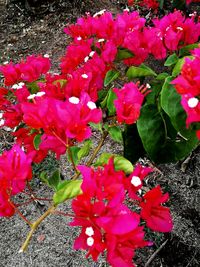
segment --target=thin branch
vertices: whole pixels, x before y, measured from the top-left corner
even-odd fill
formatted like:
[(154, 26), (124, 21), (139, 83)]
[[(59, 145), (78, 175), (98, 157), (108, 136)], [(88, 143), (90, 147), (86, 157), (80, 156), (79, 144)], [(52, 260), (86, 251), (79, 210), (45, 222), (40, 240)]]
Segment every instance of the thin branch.
[(165, 239), (165, 243), (164, 241), (159, 248), (153, 253), (147, 262), (144, 267), (148, 267), (157, 255), (162, 249), (166, 244), (168, 242), (168, 238), (166, 241)]
[(56, 206), (52, 205), (54, 206), (49, 207), (49, 209), (39, 218), (31, 225), (31, 229), (25, 241), (19, 251), (19, 253), (20, 253), (24, 252), (27, 248), (32, 237), (34, 232), (35, 232), (38, 227), (43, 220), (52, 213), (53, 213), (56, 208)]
[[(90, 166), (96, 157), (99, 151), (103, 145), (104, 142), (108, 134), (108, 132), (104, 132), (99, 142), (97, 147), (94, 150), (91, 156), (86, 164), (86, 166)], [(81, 173), (79, 172), (75, 174), (72, 178), (72, 180), (76, 180), (80, 175)]]

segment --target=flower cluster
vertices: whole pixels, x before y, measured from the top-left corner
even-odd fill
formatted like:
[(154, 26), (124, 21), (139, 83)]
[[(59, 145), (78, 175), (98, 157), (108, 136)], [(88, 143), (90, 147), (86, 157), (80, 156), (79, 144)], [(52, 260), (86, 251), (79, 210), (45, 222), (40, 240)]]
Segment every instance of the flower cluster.
[[(142, 195), (141, 195), (144, 178), (153, 170), (151, 168), (143, 167), (138, 164), (133, 172), (127, 178), (123, 171), (115, 171), (112, 158), (108, 164), (101, 168), (95, 169), (90, 167), (82, 166), (78, 167), (83, 177), (83, 182), (81, 188), (84, 193), (72, 201), (72, 207), (75, 214), (74, 221), (70, 224), (73, 226), (81, 226), (82, 230), (80, 236), (75, 240), (74, 249), (83, 249), (88, 251), (87, 256), (91, 255), (94, 261), (96, 261), (100, 253), (107, 249), (107, 260), (113, 266), (133, 266), (132, 261), (135, 249), (150, 245), (152, 243), (144, 240), (144, 227), (139, 226), (141, 217), (145, 221), (148, 227), (155, 231), (166, 232), (171, 231), (172, 227), (172, 222), (169, 209), (160, 205), (168, 200), (168, 194), (163, 195), (159, 186)], [(129, 196), (135, 204), (137, 212), (133, 211), (124, 204), (126, 192), (128, 192)]]
[(12, 216), (15, 211), (14, 205), (12, 204), (11, 197), (23, 191), (25, 187), (27, 181), (32, 178), (32, 172), (31, 167), (32, 159), (26, 155), (18, 145), (14, 145), (11, 150), (4, 152), (0, 157), (0, 216)]
[[(183, 107), (187, 114), (187, 118), (186, 123), (187, 127), (192, 123), (196, 123), (200, 122), (200, 104), (199, 100), (200, 94), (200, 48), (198, 48), (193, 50), (192, 54), (194, 57), (193, 59), (187, 58), (186, 57), (185, 62), (182, 68), (181, 73), (175, 80), (173, 80), (172, 84), (174, 84), (177, 91), (181, 96), (182, 98), (181, 103)], [(200, 140), (200, 132), (198, 129), (197, 134), (197, 135)]]

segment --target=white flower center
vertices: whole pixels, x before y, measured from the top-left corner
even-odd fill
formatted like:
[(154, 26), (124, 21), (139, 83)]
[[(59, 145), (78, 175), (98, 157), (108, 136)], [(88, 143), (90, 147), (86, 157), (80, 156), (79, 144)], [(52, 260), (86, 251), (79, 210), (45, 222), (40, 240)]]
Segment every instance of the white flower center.
[(25, 84), (22, 82), (18, 83), (20, 84), (14, 84), (12, 87), (12, 88), (18, 90), (16, 89), (21, 89)]
[(182, 27), (178, 27), (175, 29), (182, 31), (183, 31), (183, 28)]
[(87, 234), (90, 238), (93, 234), (94, 236), (94, 231), (92, 227), (87, 227), (85, 232), (86, 236)]
[(82, 40), (81, 36), (77, 37), (78, 42), (79, 41)]
[(99, 42), (104, 42), (106, 40), (102, 38), (103, 39), (99, 39), (98, 42), (101, 43)]
[(5, 122), (4, 118), (3, 120), (2, 118), (0, 121), (0, 126), (3, 126)]
[(89, 57), (93, 57), (93, 56), (95, 53), (96, 52), (92, 51), (89, 53)]
[(85, 79), (89, 78), (88, 77), (88, 75), (86, 74), (82, 74), (81, 77)]
[(104, 9), (94, 14), (93, 17), (100, 16), (104, 14), (106, 10), (107, 9)]
[(73, 104), (78, 104), (80, 102), (79, 98), (72, 96), (74, 97), (70, 97), (69, 100), (69, 102)]
[(46, 92), (37, 92), (39, 93), (29, 95), (27, 98), (29, 100), (34, 99), (36, 97), (40, 97), (46, 94), (44, 93)]
[(97, 108), (95, 103), (91, 101), (90, 100), (87, 104), (88, 107), (92, 110), (96, 108)]
[(44, 57), (45, 58), (49, 58), (49, 54), (45, 54)]
[(92, 246), (94, 243), (94, 238), (92, 237), (88, 237), (87, 240), (87, 244), (88, 246)]
[(190, 98), (188, 101), (188, 105), (190, 108), (194, 108), (198, 105), (199, 101), (197, 98), (193, 97), (194, 98)]
[(142, 184), (141, 181), (141, 179), (137, 176), (133, 176), (131, 180), (131, 184), (135, 186), (136, 187)]
[(90, 59), (89, 58), (87, 55), (84, 59), (84, 62), (86, 62)]

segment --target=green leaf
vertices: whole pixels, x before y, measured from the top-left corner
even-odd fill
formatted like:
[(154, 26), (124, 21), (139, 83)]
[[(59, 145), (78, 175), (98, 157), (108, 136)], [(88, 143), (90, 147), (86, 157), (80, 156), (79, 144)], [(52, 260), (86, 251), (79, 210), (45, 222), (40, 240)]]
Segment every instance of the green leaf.
[(187, 138), (191, 134), (191, 130), (186, 128), (186, 124), (185, 122), (187, 117), (185, 112), (181, 104), (181, 96), (177, 93), (175, 88), (174, 87), (171, 83), (173, 79), (171, 76), (166, 79), (161, 92), (161, 106), (162, 108), (167, 114), (170, 118), (172, 124), (177, 131), (178, 132), (180, 132), (183, 136)]
[(39, 176), (39, 177), (41, 181), (49, 186), (48, 175), (46, 171), (42, 171)]
[(189, 55), (191, 55), (191, 50), (196, 49), (194, 48), (198, 48), (199, 44), (197, 43), (193, 44), (191, 44), (181, 48), (179, 51), (179, 56), (181, 57)]
[(26, 85), (28, 89), (31, 94), (36, 94), (39, 90), (40, 89), (37, 83), (37, 81), (33, 81), (35, 82), (27, 83), (26, 84)]
[(88, 156), (89, 152), (92, 147), (93, 144), (91, 140), (86, 140), (84, 143), (84, 144), (80, 149), (77, 154), (78, 160), (80, 160), (84, 157)]
[(49, 186), (50, 186), (54, 189), (57, 190), (57, 188), (61, 180), (60, 177), (60, 172), (57, 168), (57, 170), (55, 170), (48, 180)]
[(112, 139), (117, 142), (122, 143), (123, 139), (122, 137), (122, 133), (121, 129), (117, 126), (111, 126), (113, 127), (108, 127), (107, 129)]
[(92, 128), (101, 132), (102, 133), (103, 132), (102, 127), (102, 123), (97, 123), (97, 124), (90, 122), (89, 124)]
[(35, 135), (35, 136), (33, 140), (33, 144), (35, 149), (38, 150), (39, 150), (39, 145), (41, 144), (42, 140), (41, 141), (42, 134), (39, 134)]
[(52, 83), (55, 85), (59, 83), (61, 87), (61, 88), (66, 85), (67, 81), (66, 79), (58, 79), (60, 80), (56, 80)]
[(160, 9), (163, 9), (164, 1), (165, 0), (158, 0)]
[(118, 61), (130, 58), (132, 58), (134, 55), (131, 51), (126, 48), (119, 48), (118, 51), (116, 59)]
[(177, 62), (173, 69), (172, 74), (173, 77), (175, 77), (180, 73), (183, 66), (185, 62), (185, 59), (188, 58), (192, 59), (195, 57), (191, 56), (187, 56), (187, 57), (180, 58)]
[(106, 86), (106, 87), (116, 79), (117, 79), (120, 74), (121, 73), (115, 70), (109, 70), (106, 74), (104, 81), (104, 86)]
[(160, 80), (158, 81), (163, 80), (169, 76), (169, 74), (165, 72), (158, 74), (158, 77), (157, 75), (156, 80)]
[(70, 199), (76, 197), (78, 195), (82, 194), (81, 186), (82, 182), (82, 180), (75, 180), (71, 181), (67, 181), (67, 184), (65, 180), (62, 187), (56, 192), (55, 193), (53, 197), (54, 204), (57, 205), (64, 202), (68, 199)]
[(114, 159), (114, 163), (115, 169), (116, 171), (121, 170), (128, 174), (132, 173), (133, 169), (133, 166), (131, 162), (122, 156), (117, 155), (109, 153), (102, 153), (100, 157), (97, 160), (94, 165), (95, 166), (102, 166), (108, 163), (109, 159), (113, 157)]
[(165, 141), (165, 129), (164, 124), (156, 105), (152, 104), (146, 104), (148, 105), (144, 105), (141, 109), (141, 112), (139, 120), (137, 122), (137, 128), (144, 147), (144, 148), (151, 159), (155, 161), (155, 162), (159, 160), (159, 152), (160, 148), (163, 144)]
[(128, 80), (133, 80), (131, 79), (137, 78), (149, 76), (157, 76), (157, 74), (152, 70), (146, 66), (147, 68), (144, 67), (144, 64), (143, 66), (137, 67), (133, 66), (129, 67), (128, 72), (127, 70), (126, 76), (130, 79)]
[[(68, 159), (71, 163), (72, 161), (72, 160), (73, 158), (73, 160), (76, 166), (78, 164), (79, 160), (78, 156), (78, 152), (79, 152), (81, 148), (76, 146), (73, 146), (69, 148), (71, 152), (71, 157), (68, 152)], [(70, 158), (72, 157), (72, 159)]]
[(112, 89), (111, 88), (108, 92), (107, 102), (108, 114), (110, 116), (115, 114), (116, 110), (115, 106), (114, 105), (114, 100), (117, 98), (115, 93), (114, 93)]
[(138, 132), (136, 124), (131, 124), (133, 125), (126, 125), (123, 134), (124, 153), (124, 157), (130, 161), (131, 163), (135, 163), (140, 157), (144, 157), (145, 153), (145, 151), (140, 137)]
[(175, 52), (174, 54), (170, 55), (167, 59), (164, 64), (164, 66), (171, 66), (177, 63), (178, 59), (179, 59), (177, 55), (176, 54)]

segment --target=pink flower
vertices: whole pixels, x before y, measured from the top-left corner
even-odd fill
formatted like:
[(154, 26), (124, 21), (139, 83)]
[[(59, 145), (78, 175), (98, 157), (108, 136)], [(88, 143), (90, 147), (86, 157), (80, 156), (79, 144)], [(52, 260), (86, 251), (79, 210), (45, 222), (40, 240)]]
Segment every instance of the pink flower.
[(27, 157), (27, 156), (18, 145), (14, 145), (11, 150), (7, 151), (4, 152), (0, 158), (0, 180), (1, 190), (5, 190), (10, 193), (8, 194), (14, 195), (24, 190), (26, 181), (32, 179), (31, 161), (32, 163), (31, 158)]
[(4, 190), (0, 191), (0, 216), (9, 217), (11, 217), (13, 214), (14, 216), (15, 210), (13, 206), (10, 201), (8, 193), (5, 192), (7, 191), (2, 191)]
[(144, 99), (144, 95), (140, 92), (138, 87), (137, 86), (137, 85), (132, 82), (125, 84), (123, 88), (122, 89), (118, 89), (116, 88), (113, 90), (117, 96), (117, 100), (114, 100), (114, 104), (116, 108), (117, 118), (118, 122), (122, 123), (131, 124), (135, 123), (138, 118), (139, 118), (141, 106)]
[(4, 82), (6, 86), (9, 86), (14, 84), (20, 81), (21, 80), (21, 76), (20, 65), (18, 64), (15, 65), (11, 62), (8, 64), (0, 66), (0, 72), (2, 72), (5, 78)]
[(128, 176), (130, 177), (125, 178), (124, 181), (125, 187), (129, 194), (129, 197), (133, 199), (140, 200), (141, 198), (135, 193), (137, 193), (139, 189), (141, 189), (143, 185), (143, 181), (146, 176), (151, 172), (153, 171), (153, 169), (148, 167), (143, 167), (142, 165), (138, 164), (137, 164), (134, 169), (134, 171)]
[(169, 199), (169, 195), (167, 193), (163, 195), (160, 186), (158, 186), (147, 192), (144, 196), (144, 201), (140, 203), (141, 209), (141, 216), (146, 222), (147, 226), (151, 229), (155, 231), (162, 232), (167, 232), (171, 231), (173, 226), (172, 221), (172, 219), (170, 213), (169, 208), (160, 205), (164, 203)]

